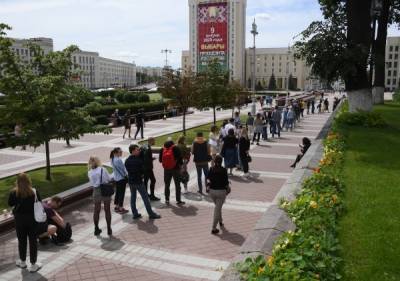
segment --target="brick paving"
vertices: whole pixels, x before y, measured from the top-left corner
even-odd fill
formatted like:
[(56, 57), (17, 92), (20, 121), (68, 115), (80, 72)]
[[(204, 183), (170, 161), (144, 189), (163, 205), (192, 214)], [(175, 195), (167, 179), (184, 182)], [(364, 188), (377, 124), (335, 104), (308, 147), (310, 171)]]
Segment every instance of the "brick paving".
[[(171, 206), (166, 206), (163, 201), (163, 171), (160, 164), (155, 161), (155, 173), (157, 180), (157, 194), (161, 197), (162, 201), (152, 204), (156, 211), (162, 215), (162, 220), (149, 221), (140, 199), (137, 202), (144, 219), (136, 221), (132, 220), (131, 214), (121, 215), (113, 213), (113, 223), (114, 237), (110, 239), (104, 234), (99, 238), (93, 237), (92, 215), (93, 207), (90, 199), (84, 199), (64, 209), (63, 214), (68, 222), (72, 223), (74, 231), (73, 242), (58, 247), (51, 245), (39, 246), (39, 260), (45, 265), (38, 273), (28, 274), (25, 270), (15, 269), (14, 262), (17, 257), (17, 245), (14, 233), (6, 234), (0, 237), (0, 280), (176, 280), (218, 280), (262, 215), (292, 172), (289, 166), (299, 151), (298, 145), (304, 136), (315, 138), (329, 114), (312, 115), (307, 115), (294, 132), (282, 132), (282, 138), (269, 140), (251, 148), (253, 159), (250, 168), (253, 175), (251, 179), (244, 179), (239, 171), (234, 171), (234, 176), (229, 178), (232, 184), (232, 192), (228, 197), (223, 210), (225, 228), (218, 236), (210, 235), (213, 211), (213, 205), (209, 197), (197, 194), (197, 183), (194, 165), (190, 162), (189, 169), (191, 179), (189, 186), (189, 193), (183, 195), (186, 205), (179, 207), (174, 204), (174, 190), (171, 191)], [(123, 128), (117, 128), (109, 135), (86, 135), (79, 140), (72, 141), (73, 148), (65, 149), (65, 144), (59, 141), (51, 142), (52, 163), (75, 162), (86, 162), (90, 155), (97, 155), (107, 164), (111, 147), (120, 146), (126, 151), (132, 140), (122, 139)], [(34, 152), (4, 149), (0, 152), (0, 177), (35, 166), (43, 165), (43, 154), (41, 148)], [(145, 130), (145, 136), (155, 136), (173, 132), (181, 127), (181, 118), (173, 118), (165, 122), (161, 120), (148, 123)], [(187, 118), (190, 127), (213, 121), (211, 112), (197, 112)], [(230, 116), (230, 111), (217, 112), (219, 118), (226, 118)], [(100, 225), (105, 232), (104, 214), (102, 212)], [(125, 205), (129, 207), (130, 192), (127, 190)], [(132, 136), (136, 128), (132, 127)]]

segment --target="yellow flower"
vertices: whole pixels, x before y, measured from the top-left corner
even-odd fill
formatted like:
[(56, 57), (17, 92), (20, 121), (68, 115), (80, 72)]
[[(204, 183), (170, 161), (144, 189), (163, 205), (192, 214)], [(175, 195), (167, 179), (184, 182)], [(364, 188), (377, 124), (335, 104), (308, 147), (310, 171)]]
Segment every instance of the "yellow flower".
[(335, 195), (332, 195), (332, 202), (335, 204), (336, 203), (338, 198), (337, 195), (333, 194)]
[(270, 268), (272, 266), (274, 261), (274, 257), (272, 256), (270, 256), (267, 261)]
[(318, 206), (317, 202), (313, 201), (310, 202), (310, 207), (314, 209), (318, 208)]
[(259, 275), (265, 271), (265, 268), (260, 266), (258, 269), (257, 274)]

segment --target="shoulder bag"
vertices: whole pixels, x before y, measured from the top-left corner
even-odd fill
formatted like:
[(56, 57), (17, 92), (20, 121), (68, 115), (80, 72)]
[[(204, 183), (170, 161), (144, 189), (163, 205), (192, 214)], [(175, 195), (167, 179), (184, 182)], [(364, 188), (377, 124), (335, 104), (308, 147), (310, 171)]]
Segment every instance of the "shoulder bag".
[(114, 188), (114, 184), (112, 183), (103, 183), (102, 181), (103, 169), (104, 169), (102, 166), (101, 171), (100, 185), (101, 195), (104, 197), (111, 197), (114, 193), (115, 192)]
[(36, 189), (33, 189), (35, 195), (34, 210), (34, 217), (36, 222), (39, 223), (43, 223), (47, 221), (47, 216), (44, 210), (44, 208), (41, 201), (38, 200), (36, 192)]

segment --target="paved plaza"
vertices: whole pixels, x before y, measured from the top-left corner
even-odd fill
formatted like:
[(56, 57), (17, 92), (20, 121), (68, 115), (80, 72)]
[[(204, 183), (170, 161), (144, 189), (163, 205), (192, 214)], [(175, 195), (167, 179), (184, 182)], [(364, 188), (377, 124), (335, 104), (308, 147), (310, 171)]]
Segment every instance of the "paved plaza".
[[(208, 197), (197, 194), (197, 179), (193, 163), (189, 167), (191, 178), (189, 185), (190, 192), (184, 195), (186, 205), (178, 207), (172, 199), (170, 207), (164, 204), (162, 167), (156, 160), (155, 171), (157, 182), (156, 193), (163, 201), (151, 204), (163, 218), (155, 221), (148, 220), (140, 197), (137, 201), (144, 219), (133, 221), (131, 213), (123, 215), (113, 213), (112, 221), (114, 236), (111, 240), (106, 235), (104, 218), (100, 223), (104, 233), (99, 237), (93, 236), (92, 210), (93, 206), (90, 197), (65, 208), (65, 218), (74, 226), (73, 242), (62, 246), (40, 246), (38, 258), (45, 265), (38, 273), (30, 274), (25, 270), (17, 269), (14, 264), (17, 257), (17, 244), (14, 231), (0, 238), (0, 280), (132, 280), (218, 280), (238, 252), (246, 239), (292, 173), (291, 164), (299, 152), (299, 144), (304, 136), (314, 140), (330, 115), (326, 114), (306, 115), (294, 132), (282, 132), (282, 138), (261, 142), (261, 146), (251, 146), (251, 153), (253, 161), (250, 165), (251, 179), (244, 179), (238, 170), (230, 180), (232, 184), (232, 192), (228, 197), (223, 209), (225, 228), (219, 235), (211, 235), (213, 204)], [(51, 145), (51, 153), (52, 164), (86, 162), (91, 155), (97, 155), (107, 164), (111, 148), (118, 146), (122, 147), (127, 157), (127, 147), (132, 141), (122, 139), (123, 128), (117, 128), (109, 135), (86, 135), (78, 141), (72, 141), (72, 148), (66, 148), (63, 141), (53, 141)], [(44, 165), (44, 151), (41, 147), (35, 150), (6, 149), (0, 150), (0, 177)], [(181, 129), (181, 117), (147, 122), (144, 136), (158, 136)], [(212, 121), (212, 111), (194, 113), (187, 117), (188, 126), (192, 127)], [(232, 111), (222, 111), (217, 114), (219, 119), (230, 117)], [(129, 193), (128, 189), (124, 207), (129, 207)]]

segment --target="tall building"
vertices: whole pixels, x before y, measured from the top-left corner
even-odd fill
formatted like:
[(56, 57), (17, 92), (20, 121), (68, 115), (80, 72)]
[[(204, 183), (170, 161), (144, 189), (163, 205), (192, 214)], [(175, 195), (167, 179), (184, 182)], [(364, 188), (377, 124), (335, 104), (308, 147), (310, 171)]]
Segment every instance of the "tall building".
[(39, 37), (37, 38), (23, 39), (11, 38), (13, 41), (11, 48), (20, 58), (23, 62), (28, 63), (31, 61), (32, 55), (29, 51), (28, 47), (27, 46), (28, 43), (32, 43), (38, 45), (44, 52), (46, 54), (53, 51), (53, 40), (50, 38)]
[(386, 42), (385, 75), (385, 91), (394, 91), (400, 87), (400, 60), (399, 56), (400, 48), (400, 37), (388, 37)]
[(189, 25), (190, 29), (189, 46), (189, 57), (186, 69), (190, 69), (194, 72), (199, 72), (205, 67), (210, 59), (217, 58), (229, 73), (231, 79), (239, 81), (243, 84), (245, 83), (245, 57), (246, 15), (247, 0), (189, 0)]

